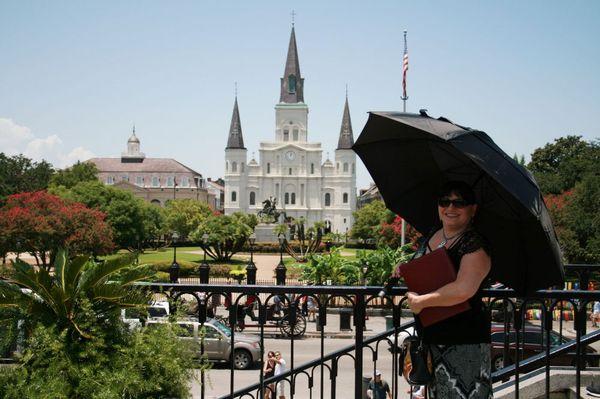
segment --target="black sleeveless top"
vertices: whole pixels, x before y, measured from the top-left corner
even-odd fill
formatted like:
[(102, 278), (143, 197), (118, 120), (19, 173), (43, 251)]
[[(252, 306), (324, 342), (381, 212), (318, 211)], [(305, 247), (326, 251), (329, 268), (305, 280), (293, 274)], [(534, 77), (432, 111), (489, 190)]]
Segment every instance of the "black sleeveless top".
[[(444, 345), (490, 343), (491, 323), (489, 317), (482, 304), (482, 289), (486, 280), (485, 278), (476, 294), (468, 300), (471, 309), (428, 327), (422, 327), (417, 316), (415, 320), (418, 333), (425, 343)], [(483, 249), (490, 255), (489, 247), (484, 237), (475, 230), (469, 229), (446, 250), (458, 274), (462, 257), (467, 254)], [(428, 247), (428, 243), (433, 233), (424, 240), (424, 247), (418, 252), (425, 253), (424, 249)]]

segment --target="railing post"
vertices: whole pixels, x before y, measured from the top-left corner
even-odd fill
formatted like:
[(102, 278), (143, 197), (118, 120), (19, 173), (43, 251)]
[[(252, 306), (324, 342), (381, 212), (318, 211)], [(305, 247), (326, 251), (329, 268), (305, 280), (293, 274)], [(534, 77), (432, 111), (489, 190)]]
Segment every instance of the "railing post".
[(358, 294), (356, 297), (356, 301), (354, 314), (355, 336), (355, 399), (362, 399), (363, 360), (363, 350), (365, 315), (365, 301), (364, 294)]

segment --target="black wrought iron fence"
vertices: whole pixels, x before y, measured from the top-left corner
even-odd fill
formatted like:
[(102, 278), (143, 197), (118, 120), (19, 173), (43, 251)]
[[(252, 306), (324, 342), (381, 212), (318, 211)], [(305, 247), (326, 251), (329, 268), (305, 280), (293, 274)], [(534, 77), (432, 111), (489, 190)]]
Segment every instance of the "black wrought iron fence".
[[(176, 299), (189, 294), (197, 301), (197, 321), (204, 325), (214, 310), (208, 305), (214, 297), (228, 298), (224, 320), (231, 330), (230, 343), (233, 348), (237, 330), (244, 328), (249, 306), (257, 313), (251, 315), (256, 334), (260, 337), (260, 352), (258, 360), (261, 367), (256, 369), (256, 383), (243, 387), (235, 387), (234, 351), (230, 351), (229, 391), (221, 397), (262, 398), (266, 390), (275, 390), (278, 383), (288, 385), (291, 398), (318, 395), (323, 398), (326, 392), (334, 399), (338, 390), (340, 360), (348, 356), (353, 362), (354, 398), (362, 398), (364, 394), (363, 375), (372, 373), (385, 358), (391, 372), (391, 387), (394, 399), (404, 394), (399, 389), (404, 384), (398, 379), (399, 342), (412, 332), (413, 322), (400, 323), (406, 311), (403, 296), (406, 291), (403, 287), (394, 287), (391, 297), (384, 298), (390, 319), (389, 329), (376, 335), (365, 338), (365, 320), (372, 303), (379, 301), (379, 287), (222, 285), (206, 284), (143, 284), (151, 289)], [(544, 368), (546, 383), (546, 398), (550, 393), (551, 370), (555, 362), (564, 362), (575, 371), (576, 395), (581, 392), (581, 370), (598, 366), (599, 355), (588, 346), (600, 339), (600, 329), (586, 335), (586, 322), (593, 301), (600, 301), (600, 291), (566, 290), (551, 290), (539, 291), (532, 297), (520, 298), (510, 289), (486, 289), (484, 293), (484, 301), (492, 319), (496, 321), (492, 331), (500, 334), (500, 348), (496, 339), (493, 363), (493, 382), (504, 382), (514, 387), (514, 396), (518, 398), (522, 377), (534, 369)], [(353, 345), (325, 354), (326, 326), (335, 300), (350, 304), (353, 318)], [(316, 306), (319, 349), (313, 361), (298, 365), (295, 361), (296, 343), (304, 334), (296, 329), (301, 322), (302, 301), (311, 296)], [(265, 380), (262, 371), (265, 348), (265, 333), (277, 322), (283, 336), (289, 341), (289, 371)], [(568, 341), (563, 333), (565, 308), (573, 315), (574, 339)], [(205, 398), (205, 376), (201, 375), (202, 397)], [(370, 354), (370, 359), (364, 357), (364, 353)]]

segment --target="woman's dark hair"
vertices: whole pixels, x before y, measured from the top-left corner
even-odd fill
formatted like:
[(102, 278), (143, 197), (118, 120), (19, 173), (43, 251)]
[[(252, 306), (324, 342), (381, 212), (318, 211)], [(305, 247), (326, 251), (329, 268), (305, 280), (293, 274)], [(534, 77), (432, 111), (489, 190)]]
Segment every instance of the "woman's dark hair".
[(475, 193), (470, 185), (462, 181), (449, 181), (444, 184), (441, 188), (439, 198), (446, 197), (452, 194), (459, 196), (469, 204), (477, 204)]

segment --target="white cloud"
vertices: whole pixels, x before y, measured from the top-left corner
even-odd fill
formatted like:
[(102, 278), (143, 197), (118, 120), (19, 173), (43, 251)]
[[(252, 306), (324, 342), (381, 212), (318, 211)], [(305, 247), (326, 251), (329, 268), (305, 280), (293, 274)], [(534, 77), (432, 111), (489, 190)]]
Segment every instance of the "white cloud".
[(19, 148), (21, 148), (24, 143), (33, 138), (30, 128), (16, 124), (13, 120), (6, 118), (0, 118), (0, 151), (11, 155), (19, 153)]
[(61, 138), (57, 134), (50, 135), (45, 138), (38, 138), (33, 135), (28, 127), (19, 125), (7, 118), (0, 118), (0, 151), (12, 155), (21, 153), (30, 158), (36, 161), (46, 160), (56, 167), (63, 168), (71, 165), (78, 161), (83, 161), (95, 156), (91, 151), (83, 147), (77, 147), (70, 150), (66, 149)]
[(79, 161), (84, 161), (94, 157), (95, 155), (93, 152), (80, 146), (75, 148), (69, 152), (63, 160), (64, 166), (68, 166), (73, 164)]
[(23, 152), (26, 156), (37, 160), (40, 159), (45, 159), (47, 160), (59, 158), (62, 151), (63, 143), (61, 139), (56, 135), (51, 135), (44, 139), (36, 138), (30, 141), (26, 146)]

